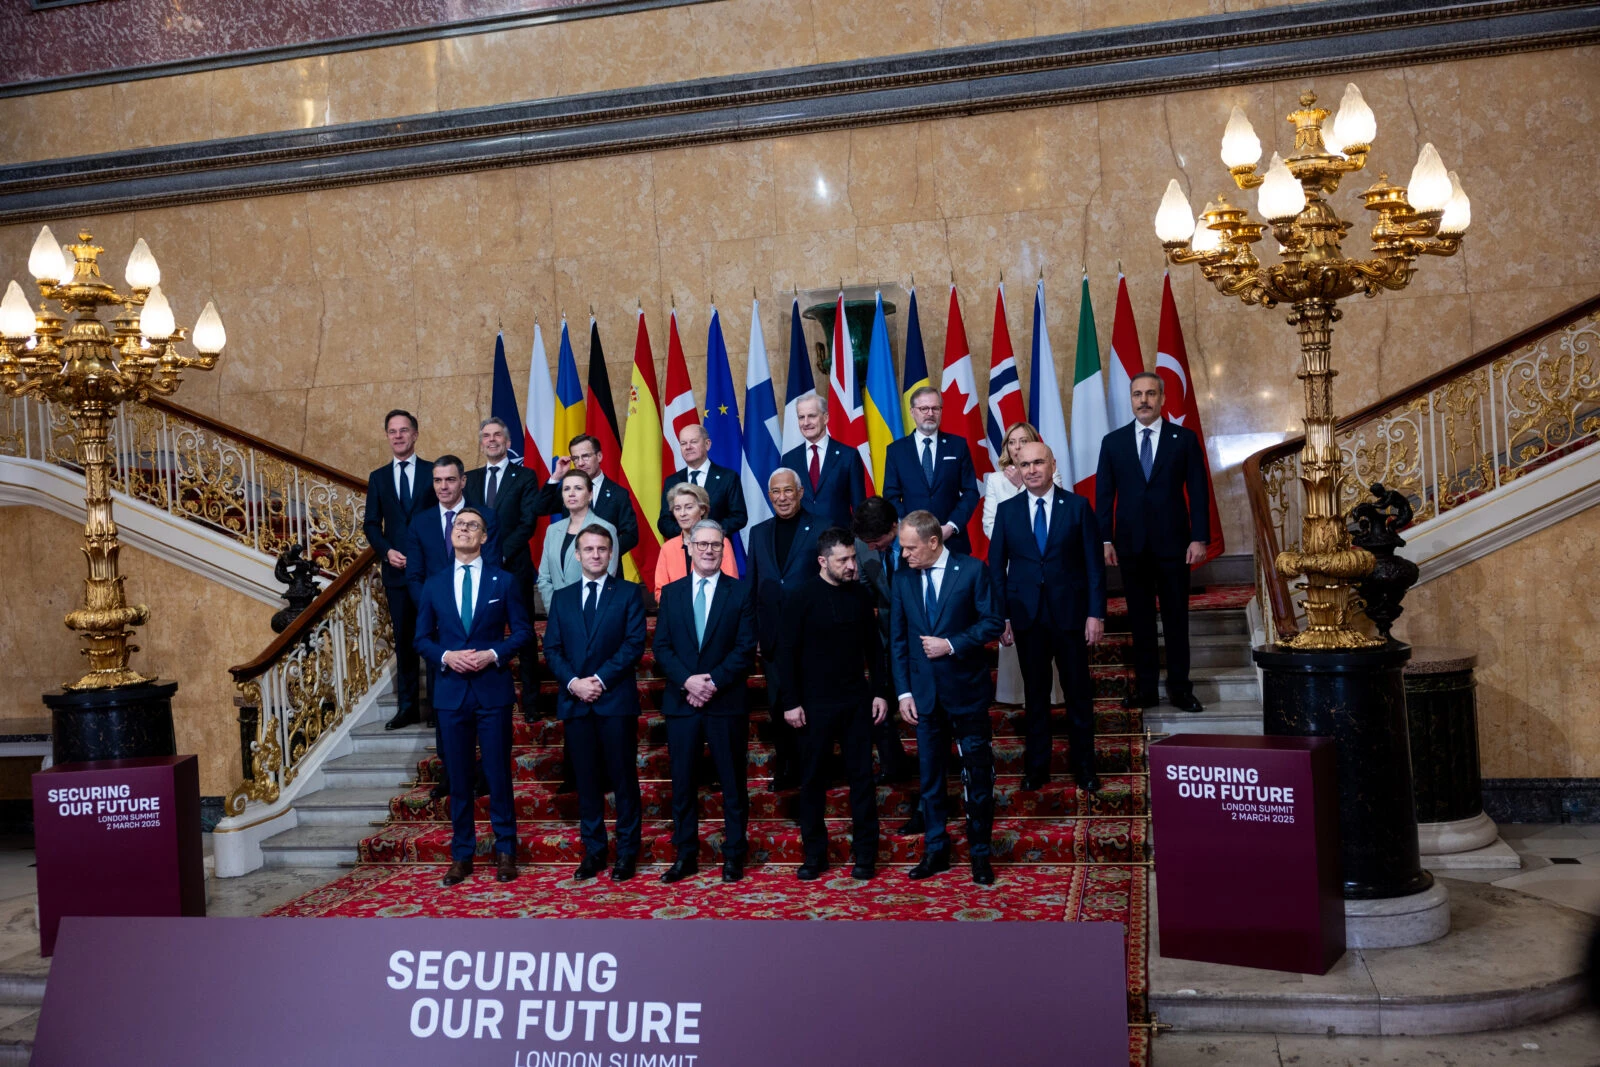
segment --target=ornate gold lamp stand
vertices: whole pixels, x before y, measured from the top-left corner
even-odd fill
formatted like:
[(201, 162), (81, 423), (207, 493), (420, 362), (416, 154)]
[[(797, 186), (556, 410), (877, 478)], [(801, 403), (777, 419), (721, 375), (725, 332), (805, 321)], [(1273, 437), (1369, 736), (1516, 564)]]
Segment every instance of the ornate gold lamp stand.
[[(1448, 901), (1419, 863), (1402, 673), (1410, 647), (1369, 636), (1353, 624), (1352, 585), (1374, 568), (1372, 554), (1352, 544), (1340, 504), (1341, 456), (1334, 432), (1332, 336), (1343, 298), (1405, 288), (1421, 255), (1455, 255), (1470, 221), (1470, 202), (1431, 144), (1424, 144), (1406, 187), (1392, 185), (1384, 174), (1360, 196), (1373, 218), (1370, 257), (1347, 256), (1342, 246), (1351, 226), (1327, 202), (1345, 175), (1364, 169), (1377, 131), (1374, 116), (1355, 85), (1349, 85), (1325, 139), (1327, 112), (1308, 91), (1287, 119), (1294, 128), (1294, 150), (1286, 160), (1274, 154), (1264, 174), (1256, 172), (1262, 145), (1241, 110), (1235, 107), (1222, 137), (1221, 156), (1239, 190), (1258, 189), (1259, 222), (1219, 194), (1196, 219), (1176, 180), (1169, 183), (1154, 224), (1172, 264), (1195, 263), (1219, 292), (1268, 308), (1284, 304), (1299, 335), (1305, 396), (1305, 444), (1300, 456), (1305, 503), (1300, 547), (1280, 552), (1273, 564), (1280, 576), (1305, 578), (1306, 628), (1283, 643), (1254, 650), (1263, 672), (1264, 725), (1266, 734), (1333, 737), (1338, 750), (1341, 849), (1349, 945), (1415, 944), (1448, 932)], [(1277, 248), (1276, 262), (1262, 263), (1253, 250), (1269, 227)]]
[[(193, 328), (193, 357), (179, 350), (186, 337), (159, 286), (160, 269), (142, 238), (135, 243), (126, 267), (127, 292), (121, 292), (101, 278), (98, 247), (87, 232), (79, 232), (77, 244), (60, 245), (46, 226), (33, 246), (28, 265), (42, 296), (36, 311), (14, 280), (0, 302), (0, 385), (9, 397), (31, 396), (66, 408), (75, 422), (77, 459), (85, 474), (85, 545), (88, 573), (82, 606), (65, 615), (66, 626), (82, 635), (89, 671), (45, 699), (55, 713), (56, 762), (173, 754), (170, 697), (176, 683), (159, 683), (129, 667), (131, 628), (149, 620), (149, 608), (127, 603), (118, 564), (118, 531), (112, 516), (110, 427), (121, 403), (177, 392), (184, 369), (212, 369), (224, 345), (225, 333), (214, 305), (208, 303)], [(118, 309), (108, 323), (98, 316), (102, 308)]]

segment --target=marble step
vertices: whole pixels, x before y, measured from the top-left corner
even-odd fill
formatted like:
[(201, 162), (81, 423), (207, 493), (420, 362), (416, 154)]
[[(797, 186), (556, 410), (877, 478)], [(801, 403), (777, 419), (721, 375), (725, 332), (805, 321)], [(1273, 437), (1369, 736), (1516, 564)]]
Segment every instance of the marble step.
[(1190, 674), (1195, 696), (1205, 705), (1245, 701), (1259, 702), (1260, 692), (1257, 673), (1253, 666), (1197, 666), (1192, 668)]
[(268, 867), (314, 867), (329, 868), (355, 863), (358, 855), (357, 848), (360, 841), (372, 833), (373, 827), (364, 823), (357, 825), (301, 825), (265, 840), (261, 845), (264, 865)]
[(36, 1007), (42, 1003), (51, 960), (40, 957), (35, 949), (29, 949), (9, 958), (0, 961), (0, 1005), (11, 1006), (31, 1006)]
[(386, 709), (381, 717), (353, 728), (349, 734), (355, 754), (387, 752), (398, 753), (421, 753), (434, 741), (434, 730), (417, 725), (391, 730), (384, 729), (384, 723), (395, 714), (397, 709)]
[(384, 788), (397, 791), (415, 778), (418, 759), (417, 752), (357, 752), (328, 761), (322, 768), (324, 783), (322, 791), (347, 789)]
[(1153, 734), (1213, 734), (1258, 735), (1262, 733), (1263, 710), (1259, 699), (1206, 703), (1200, 714), (1186, 713), (1168, 704), (1143, 711), (1144, 723)]
[(366, 826), (387, 819), (392, 801), (399, 791), (395, 787), (325, 788), (295, 802), (299, 826)]

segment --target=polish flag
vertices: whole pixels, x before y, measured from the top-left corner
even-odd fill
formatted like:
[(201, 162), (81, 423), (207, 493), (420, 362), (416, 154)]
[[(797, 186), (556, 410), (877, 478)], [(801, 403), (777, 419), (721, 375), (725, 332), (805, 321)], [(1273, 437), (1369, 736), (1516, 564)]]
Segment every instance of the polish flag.
[[(970, 349), (965, 330), (956, 287), (952, 284), (950, 291), (944, 361), (941, 383), (943, 407), (940, 430), (966, 440), (973, 462), (980, 492), (984, 489), (986, 476), (996, 469), (990, 454), (984, 430), (984, 416), (979, 404)], [(988, 543), (982, 524), (982, 507), (978, 507), (969, 521), (967, 530), (974, 557), (986, 559)]]
[[(528, 383), (526, 411), (523, 421), (525, 444), (522, 466), (534, 473), (540, 486), (548, 480), (557, 448), (555, 441), (555, 394), (541, 328), (535, 321)], [(536, 565), (540, 558), (545, 530), (549, 524), (549, 517), (539, 516), (530, 546), (531, 557)]]
[(861, 455), (865, 471), (865, 488), (869, 496), (875, 492), (864, 409), (856, 380), (854, 355), (846, 318), (844, 293), (838, 294), (830, 355), (829, 386), (829, 435), (847, 447), (855, 447)]
[(1127, 288), (1125, 276), (1119, 273), (1109, 361), (1109, 375), (1106, 392), (1110, 427), (1114, 430), (1135, 420), (1130, 395), (1132, 379), (1145, 371), (1144, 363)]
[(664, 440), (663, 447), (663, 477), (684, 469), (686, 465), (677, 439), (683, 429), (699, 422), (699, 409), (694, 398), (686, 361), (680, 338), (675, 307), (669, 319), (668, 354), (665, 385), (666, 400), (663, 407), (662, 424)]

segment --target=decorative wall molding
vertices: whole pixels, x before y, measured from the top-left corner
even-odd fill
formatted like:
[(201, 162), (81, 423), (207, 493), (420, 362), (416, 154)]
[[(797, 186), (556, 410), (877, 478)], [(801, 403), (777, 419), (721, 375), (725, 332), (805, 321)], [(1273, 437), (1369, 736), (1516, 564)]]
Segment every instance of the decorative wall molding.
[[(215, 533), (196, 522), (114, 491), (114, 516), (124, 545), (131, 546), (276, 608), (283, 607), (282, 586), (274, 577), (275, 559), (220, 533)], [(85, 521), (83, 476), (53, 463), (0, 455), (0, 505), (23, 505), (39, 507), (80, 523)], [(262, 612), (264, 633), (269, 613)]]
[(1498, 823), (1600, 823), (1600, 778), (1485, 778), (1481, 784), (1485, 812)]
[(843, 128), (1209, 88), (1215, 86), (1561, 47), (1600, 41), (1600, 4), (1493, 0), (1440, 4), (1422, 0), (1333, 0), (1323, 3), (1128, 27), (430, 114), (406, 118), (0, 167), (0, 223), (28, 222), (71, 214), (125, 211)]

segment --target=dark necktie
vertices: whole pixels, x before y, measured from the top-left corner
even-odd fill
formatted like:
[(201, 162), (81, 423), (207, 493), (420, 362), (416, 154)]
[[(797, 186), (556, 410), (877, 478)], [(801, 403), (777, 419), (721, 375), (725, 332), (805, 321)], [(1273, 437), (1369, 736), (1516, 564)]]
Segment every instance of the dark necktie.
[(444, 538), (447, 546), (452, 545), (451, 536), (453, 529), (453, 523), (456, 512), (453, 510), (446, 510), (445, 516)]
[(473, 596), (472, 567), (465, 565), (462, 569), (462, 575), (460, 589), (461, 602), (460, 609), (460, 618), (464, 633), (470, 635), (474, 609)]
[(1036, 497), (1036, 509), (1033, 524), (1033, 532), (1042, 558), (1044, 554), (1048, 535), (1048, 528), (1045, 513), (1045, 499)]
[(690, 470), (689, 475), (691, 484), (699, 486), (698, 478), (701, 472), (697, 470)]
[(1147, 427), (1142, 429), (1142, 437), (1139, 456), (1144, 475), (1148, 482), (1153, 466), (1153, 449), (1151, 443), (1152, 429)]
[(402, 505), (402, 510), (409, 511), (412, 501), (412, 494), (411, 481), (408, 469), (410, 460), (402, 460), (400, 464), (400, 501)]
[(589, 580), (586, 584), (586, 595), (582, 609), (586, 630), (592, 632), (597, 610), (598, 590), (598, 582)]
[(820, 480), (820, 463), (818, 445), (811, 444), (811, 457), (809, 467), (809, 476), (813, 493), (818, 489)]
[(931, 438), (923, 438), (922, 465), (926, 484), (931, 488), (934, 478), (934, 467)]
[(937, 599), (934, 582), (934, 568), (930, 567), (925, 572), (925, 612), (927, 624), (931, 629), (937, 610)]
[(494, 507), (497, 493), (497, 483), (499, 471), (499, 467), (490, 467), (488, 473), (488, 481), (485, 493), (485, 505), (491, 509)]

